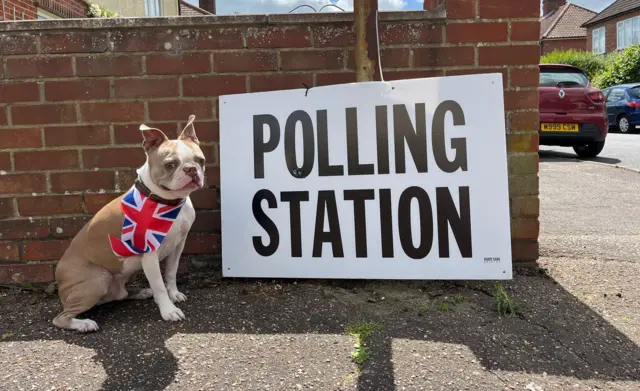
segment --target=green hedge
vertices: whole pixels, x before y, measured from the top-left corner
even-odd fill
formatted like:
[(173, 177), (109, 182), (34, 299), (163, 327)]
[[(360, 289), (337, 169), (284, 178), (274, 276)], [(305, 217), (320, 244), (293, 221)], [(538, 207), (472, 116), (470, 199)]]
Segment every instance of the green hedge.
[(546, 55), (541, 57), (541, 63), (551, 63), (572, 65), (578, 67), (584, 71), (592, 82), (598, 88), (603, 89), (615, 85), (636, 82), (640, 82), (640, 45), (635, 45), (627, 48), (621, 52), (614, 52), (605, 56), (601, 55), (597, 55), (590, 52), (573, 50), (563, 51), (555, 51)]

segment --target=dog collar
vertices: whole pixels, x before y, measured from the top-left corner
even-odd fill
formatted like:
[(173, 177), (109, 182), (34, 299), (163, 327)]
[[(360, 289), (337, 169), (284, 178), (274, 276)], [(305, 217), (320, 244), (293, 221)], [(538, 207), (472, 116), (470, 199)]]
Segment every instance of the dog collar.
[(152, 193), (150, 189), (138, 178), (134, 184), (137, 190), (143, 195), (153, 201), (162, 204), (169, 206), (176, 206), (180, 204), (183, 200), (182, 198), (168, 200), (160, 197)]

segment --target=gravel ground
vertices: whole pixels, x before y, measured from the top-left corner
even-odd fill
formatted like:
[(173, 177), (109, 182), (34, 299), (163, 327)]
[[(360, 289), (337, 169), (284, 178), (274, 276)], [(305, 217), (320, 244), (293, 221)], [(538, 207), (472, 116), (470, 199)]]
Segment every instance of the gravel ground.
[[(541, 162), (543, 222), (541, 270), (517, 269), (513, 280), (504, 285), (520, 307), (520, 316), (500, 317), (493, 308), (492, 282), (372, 282), (350, 281), (316, 282), (217, 280), (214, 275), (189, 274), (178, 284), (189, 300), (180, 306), (188, 318), (182, 323), (163, 323), (153, 300), (109, 303), (84, 314), (100, 324), (100, 332), (84, 335), (56, 329), (50, 322), (60, 308), (56, 297), (41, 293), (0, 290), (0, 390), (155, 390), (504, 390), (640, 390), (640, 265), (631, 240), (616, 236), (633, 236), (631, 214), (639, 215), (637, 203), (622, 209), (607, 186), (628, 182), (629, 189), (638, 185), (639, 176), (625, 178), (625, 170), (574, 162), (546, 161)], [(562, 215), (576, 212), (556, 201), (561, 187), (583, 194), (575, 185), (598, 189), (590, 198), (599, 198), (605, 206), (585, 208), (582, 216), (605, 210), (611, 224), (592, 216), (580, 223), (567, 221)], [(361, 369), (350, 358), (355, 339), (345, 331), (346, 325), (366, 322), (378, 323), (382, 329), (371, 336), (368, 345), (372, 354)], [(601, 242), (590, 240), (571, 242), (582, 236), (597, 237), (596, 221), (611, 238)], [(601, 257), (600, 244), (621, 244), (623, 248)], [(566, 186), (567, 177), (585, 176), (573, 186)], [(571, 253), (576, 242), (586, 245)], [(443, 302), (450, 303), (447, 311), (439, 309)], [(604, 174), (607, 180), (596, 182)]]

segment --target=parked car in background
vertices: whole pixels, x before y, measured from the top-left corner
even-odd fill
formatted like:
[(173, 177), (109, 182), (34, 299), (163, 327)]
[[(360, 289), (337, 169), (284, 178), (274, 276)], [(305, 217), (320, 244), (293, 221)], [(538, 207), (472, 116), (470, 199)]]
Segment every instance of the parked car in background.
[(603, 92), (593, 86), (584, 72), (579, 68), (573, 66), (560, 64), (540, 64), (539, 102), (540, 124), (539, 131), (540, 145), (572, 147), (578, 156), (584, 158), (594, 158), (603, 150), (609, 127), (607, 119), (605, 100)]
[(614, 128), (623, 133), (630, 133), (640, 131), (640, 81), (639, 83), (619, 85), (610, 87), (603, 90), (606, 98), (606, 103), (609, 125)]

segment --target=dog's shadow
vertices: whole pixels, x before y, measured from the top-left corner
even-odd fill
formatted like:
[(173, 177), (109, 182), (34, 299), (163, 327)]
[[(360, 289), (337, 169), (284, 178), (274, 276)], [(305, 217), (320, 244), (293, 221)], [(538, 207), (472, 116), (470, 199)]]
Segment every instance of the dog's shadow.
[[(392, 357), (392, 340), (399, 339), (466, 345), (485, 369), (543, 374), (607, 381), (614, 380), (640, 380), (640, 347), (549, 277), (520, 270), (508, 284), (512, 295), (525, 304), (520, 317), (500, 318), (493, 309), (489, 283), (455, 283), (440, 282), (387, 284), (372, 282), (269, 282), (206, 279), (190, 280), (178, 287), (188, 296), (188, 301), (179, 305), (188, 318), (185, 322), (171, 323), (162, 321), (153, 300), (110, 303), (95, 308), (81, 316), (93, 319), (102, 327), (99, 332), (85, 335), (57, 329), (51, 325), (51, 319), (60, 308), (56, 296), (32, 302), (31, 309), (19, 308), (0, 318), (0, 329), (15, 331), (8, 337), (1, 338), (0, 343), (11, 341), (59, 340), (96, 351), (94, 358), (107, 374), (101, 390), (163, 390), (174, 383), (181, 364), (167, 344), (177, 334), (345, 334), (345, 325), (362, 320), (378, 322), (384, 329), (371, 340), (372, 357), (367, 364), (371, 369), (362, 371), (357, 381), (358, 390), (396, 390)], [(417, 297), (436, 304), (441, 294), (467, 297), (467, 311), (423, 311), (415, 305)], [(411, 300), (392, 303), (367, 298), (377, 289), (401, 291), (411, 295)], [(199, 347), (203, 355), (215, 346), (206, 346)], [(62, 365), (70, 357), (55, 358)], [(415, 365), (430, 366), (431, 362), (423, 361)], [(235, 355), (251, 354), (235, 349)], [(27, 295), (18, 295), (19, 300), (29, 300)], [(274, 354), (272, 359), (291, 359)]]

